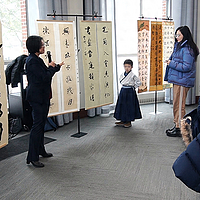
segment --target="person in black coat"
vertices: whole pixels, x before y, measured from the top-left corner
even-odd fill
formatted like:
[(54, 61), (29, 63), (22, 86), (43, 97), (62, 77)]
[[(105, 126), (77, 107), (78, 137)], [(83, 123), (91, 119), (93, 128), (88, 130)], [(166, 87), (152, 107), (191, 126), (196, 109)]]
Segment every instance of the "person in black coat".
[(53, 62), (49, 63), (48, 68), (43, 61), (38, 55), (45, 53), (45, 45), (42, 37), (38, 36), (29, 36), (26, 42), (26, 46), (28, 50), (29, 54), (26, 60), (26, 70), (28, 83), (26, 97), (30, 104), (32, 108), (33, 123), (30, 134), (28, 155), (27, 158), (27, 164), (32, 163), (33, 166), (38, 167), (44, 167), (44, 164), (39, 161), (39, 155), (46, 157), (51, 157), (54, 155), (46, 152), (44, 145), (44, 128), (48, 113), (49, 109), (51, 94), (51, 84), (52, 78), (55, 73), (59, 71), (64, 62), (57, 65)]

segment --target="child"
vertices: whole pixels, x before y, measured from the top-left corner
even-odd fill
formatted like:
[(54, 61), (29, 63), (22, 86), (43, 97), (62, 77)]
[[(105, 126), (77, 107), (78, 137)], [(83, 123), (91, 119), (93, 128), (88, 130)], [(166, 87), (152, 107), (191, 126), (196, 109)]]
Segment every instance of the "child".
[(122, 120), (120, 121), (115, 123), (116, 125), (121, 126), (127, 128), (131, 127), (131, 121), (142, 118), (138, 100), (137, 95), (135, 89), (139, 87), (141, 83), (139, 79), (132, 71), (133, 65), (133, 61), (129, 59), (128, 59), (124, 61), (124, 66), (125, 72), (121, 75), (119, 80), (122, 85), (122, 86), (117, 102), (115, 110), (114, 117), (118, 120)]

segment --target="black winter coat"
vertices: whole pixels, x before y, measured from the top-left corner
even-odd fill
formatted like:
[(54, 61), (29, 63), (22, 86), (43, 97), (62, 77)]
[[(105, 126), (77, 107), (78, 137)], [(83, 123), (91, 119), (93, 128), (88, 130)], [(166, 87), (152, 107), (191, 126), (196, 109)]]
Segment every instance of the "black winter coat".
[(52, 66), (47, 67), (41, 58), (32, 53), (31, 53), (26, 60), (26, 72), (27, 76), (28, 84), (27, 90), (26, 97), (29, 102), (44, 103), (48, 103), (50, 97), (51, 89), (51, 81), (53, 76), (56, 72), (60, 70), (60, 66), (58, 64), (56, 67), (52, 67)]
[(6, 71), (5, 69), (6, 80), (6, 84), (9, 85), (11, 84), (12, 87), (17, 87), (18, 84), (21, 80), (21, 75), (24, 71), (24, 66), (26, 61), (27, 55), (22, 55), (20, 56), (19, 56), (10, 63), (7, 66)]

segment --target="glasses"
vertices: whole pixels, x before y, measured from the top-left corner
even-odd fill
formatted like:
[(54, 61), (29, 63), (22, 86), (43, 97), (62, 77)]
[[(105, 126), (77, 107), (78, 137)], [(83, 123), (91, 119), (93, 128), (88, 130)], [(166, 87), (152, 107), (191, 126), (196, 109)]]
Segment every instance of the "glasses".
[(180, 37), (180, 34), (176, 34), (175, 37), (176, 38)]
[(41, 47), (45, 47), (45, 43), (43, 43), (42, 42)]

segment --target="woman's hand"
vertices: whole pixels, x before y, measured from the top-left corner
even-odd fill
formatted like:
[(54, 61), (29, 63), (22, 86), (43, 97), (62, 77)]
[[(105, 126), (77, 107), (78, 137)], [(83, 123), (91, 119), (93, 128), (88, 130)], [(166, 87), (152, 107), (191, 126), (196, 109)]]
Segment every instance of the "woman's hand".
[(167, 60), (164, 62), (168, 64), (166, 65), (169, 65), (171, 61), (172, 60)]
[[(49, 66), (56, 67), (56, 64), (53, 60), (50, 64), (49, 62)], [(64, 66), (64, 61), (59, 64), (60, 66), (60, 68), (63, 64)]]
[(59, 65), (60, 65), (60, 67), (65, 64), (63, 60)]
[(50, 64), (49, 62), (49, 66), (55, 67), (56, 65), (56, 64), (53, 60)]

